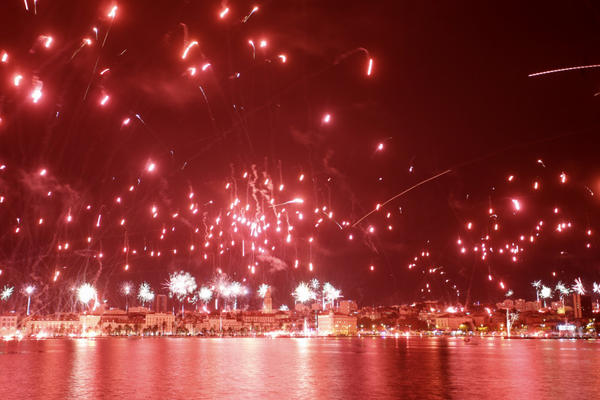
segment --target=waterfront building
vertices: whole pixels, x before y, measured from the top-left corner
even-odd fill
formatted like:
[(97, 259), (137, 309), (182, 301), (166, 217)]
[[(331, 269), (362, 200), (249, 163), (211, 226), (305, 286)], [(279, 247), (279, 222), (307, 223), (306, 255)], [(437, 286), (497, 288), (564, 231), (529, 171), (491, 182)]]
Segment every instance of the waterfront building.
[(268, 315), (256, 313), (244, 313), (241, 317), (242, 322), (244, 327), (246, 327), (254, 331), (266, 331), (274, 329), (279, 327), (279, 323), (276, 319), (275, 314), (268, 314)]
[(154, 311), (157, 313), (167, 313), (167, 296), (163, 294), (158, 294), (155, 296), (154, 307)]
[(272, 306), (271, 287), (267, 288), (263, 302), (263, 307), (262, 309), (263, 313), (272, 313)]
[(295, 303), (294, 309), (296, 312), (303, 313), (310, 311), (310, 308), (306, 305), (302, 303)]
[(351, 300), (341, 300), (339, 303), (338, 312), (341, 314), (348, 315), (356, 311), (357, 311), (358, 307), (356, 302)]
[(17, 330), (18, 317), (17, 314), (4, 314), (0, 316), (0, 336), (11, 335), (15, 334)]
[(84, 314), (79, 316), (82, 332), (84, 332), (92, 330), (99, 330), (101, 327), (101, 316), (99, 315), (90, 315)]
[(435, 317), (435, 325), (436, 329), (452, 331), (458, 330), (463, 327), (472, 328), (474, 324), (472, 318), (468, 316), (451, 315), (447, 314), (443, 314)]
[(591, 318), (593, 310), (591, 297), (586, 295), (582, 295), (578, 293), (573, 293), (572, 296), (573, 317), (576, 319), (587, 318)]
[(337, 314), (332, 311), (326, 314), (322, 314), (318, 315), (318, 336), (331, 336), (354, 335), (357, 333), (357, 318), (354, 316), (345, 315), (341, 314)]
[(128, 314), (144, 314), (150, 313), (153, 311), (148, 308), (139, 306), (137, 307), (129, 307), (128, 310)]
[(175, 323), (175, 316), (170, 313), (160, 313), (149, 313), (145, 315), (145, 327), (148, 329), (156, 328), (162, 335), (169, 334), (173, 334)]
[(61, 335), (76, 334), (81, 332), (81, 322), (79, 317), (75, 314), (55, 314), (57, 315), (52, 315), (28, 318), (23, 321), (23, 333), (26, 335), (30, 335), (45, 334), (50, 336)]

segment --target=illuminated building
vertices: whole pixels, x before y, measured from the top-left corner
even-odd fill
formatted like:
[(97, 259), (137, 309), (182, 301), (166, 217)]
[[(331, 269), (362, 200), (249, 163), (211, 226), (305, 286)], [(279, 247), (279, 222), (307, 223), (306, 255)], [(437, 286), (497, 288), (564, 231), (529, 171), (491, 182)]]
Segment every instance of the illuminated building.
[(330, 312), (318, 316), (318, 336), (334, 336), (355, 335), (357, 332), (357, 317), (346, 315)]
[(168, 334), (172, 334), (174, 329), (175, 321), (175, 316), (170, 313), (149, 313), (145, 315), (145, 324), (146, 328), (157, 327), (158, 331), (160, 331), (162, 335)]
[(0, 335), (4, 336), (5, 335), (11, 335), (15, 333), (17, 329), (17, 322), (18, 318), (16, 314), (6, 314), (4, 315), (0, 315)]
[(51, 336), (58, 335), (66, 335), (72, 333), (80, 333), (82, 325), (80, 318), (73, 314), (56, 314), (58, 315), (51, 316), (28, 318), (23, 323), (23, 333), (26, 335), (35, 335), (40, 333), (44, 333)]
[(154, 307), (154, 311), (157, 313), (167, 313), (167, 296), (163, 294), (159, 294), (155, 296)]
[(348, 315), (358, 309), (357, 304), (355, 301), (349, 300), (341, 300), (339, 303), (338, 312), (342, 314)]
[(573, 313), (574, 313), (573, 317), (576, 319), (587, 318), (591, 318), (593, 309), (592, 304), (592, 300), (590, 296), (582, 295), (578, 293), (572, 293)]
[(244, 313), (241, 317), (244, 326), (252, 330), (265, 331), (273, 329), (278, 327), (279, 323), (276, 319), (275, 315), (271, 314), (267, 315), (255, 313)]
[(435, 325), (436, 329), (453, 331), (458, 330), (463, 326), (469, 327), (473, 327), (473, 320), (471, 317), (450, 315), (442, 315), (435, 318)]
[(269, 286), (266, 291), (263, 302), (263, 307), (262, 309), (263, 313), (272, 313), (272, 305), (271, 290)]

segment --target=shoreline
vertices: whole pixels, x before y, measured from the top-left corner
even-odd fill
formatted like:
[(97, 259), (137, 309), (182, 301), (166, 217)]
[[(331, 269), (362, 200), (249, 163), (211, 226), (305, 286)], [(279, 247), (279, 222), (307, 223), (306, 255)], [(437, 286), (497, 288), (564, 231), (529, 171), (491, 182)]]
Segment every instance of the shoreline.
[(405, 335), (343, 335), (335, 336), (299, 335), (270, 335), (257, 335), (253, 336), (247, 335), (242, 336), (220, 335), (205, 336), (201, 335), (158, 335), (154, 336), (132, 335), (101, 335), (79, 336), (53, 336), (33, 337), (5, 336), (2, 341), (6, 342), (17, 341), (63, 340), (80, 339), (159, 339), (168, 338), (209, 339), (353, 339), (357, 338), (402, 339), (452, 339), (461, 340), (467, 343), (476, 339), (522, 340), (583, 340), (592, 341), (599, 340), (600, 337), (581, 337), (577, 336), (569, 337), (546, 337), (524, 336), (513, 336), (509, 337), (496, 335), (474, 336), (432, 335), (423, 335), (419, 334)]

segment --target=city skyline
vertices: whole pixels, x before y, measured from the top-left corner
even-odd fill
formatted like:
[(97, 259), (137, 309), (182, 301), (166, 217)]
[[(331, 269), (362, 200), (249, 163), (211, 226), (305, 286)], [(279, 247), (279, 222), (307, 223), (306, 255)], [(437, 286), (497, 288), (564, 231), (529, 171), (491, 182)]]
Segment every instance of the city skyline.
[[(384, 17), (390, 5), (269, 5), (238, 4), (227, 8), (161, 1), (148, 8), (144, 2), (83, 4), (57, 1), (33, 13), (17, 2), (4, 5), (0, 66), (3, 95), (0, 111), (0, 222), (0, 285), (36, 285), (32, 301), (51, 302), (67, 289), (88, 282), (116, 299), (115, 286), (125, 281), (145, 281), (158, 288), (165, 275), (184, 269), (206, 282), (218, 271), (255, 286), (267, 281), (285, 293), (313, 277), (338, 283), (350, 297), (365, 302), (390, 304), (426, 298), (495, 301), (510, 291), (524, 297), (532, 280), (543, 279), (550, 285), (580, 278), (589, 283), (599, 281), (597, 237), (599, 170), (594, 151), (595, 97), (593, 81), (599, 74), (587, 57), (595, 46), (585, 30), (592, 18), (578, 7), (547, 7), (548, 20), (525, 18), (539, 8), (528, 4), (522, 16), (511, 16), (514, 28), (507, 37), (502, 24), (487, 19), (490, 6), (471, 7), (469, 14), (448, 6), (403, 6), (402, 25)], [(525, 34), (532, 27), (555, 46), (547, 53)], [(555, 21), (574, 28), (554, 37)], [(302, 36), (295, 35), (294, 22), (312, 28)], [(340, 35), (321, 40), (323, 25)], [(453, 17), (442, 22), (433, 18), (439, 11)], [(462, 56), (443, 63), (451, 50)], [(428, 22), (426, 31), (416, 23), (422, 17)], [(494, 47), (482, 46), (481, 40), (497, 41)], [(559, 53), (562, 43), (578, 43)], [(372, 18), (383, 24), (368, 30)], [(455, 33), (456, 41), (444, 35), (445, 29)], [(500, 58), (496, 46), (509, 54)]]

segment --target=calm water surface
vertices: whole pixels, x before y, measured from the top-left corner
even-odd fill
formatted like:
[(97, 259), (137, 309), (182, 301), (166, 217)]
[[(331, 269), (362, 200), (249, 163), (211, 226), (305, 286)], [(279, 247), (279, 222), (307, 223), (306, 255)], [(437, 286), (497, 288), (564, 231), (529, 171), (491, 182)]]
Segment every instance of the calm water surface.
[(210, 398), (233, 399), (342, 399), (363, 398), (390, 399), (395, 398), (436, 399), (600, 399), (600, 342), (584, 341), (475, 339), (470, 342), (448, 338), (412, 338), (395, 339), (367, 338), (322, 339), (267, 339), (245, 338), (236, 339), (168, 338), (141, 339), (123, 338), (0, 342), (0, 399), (75, 399), (98, 398), (150, 399), (193, 399)]

